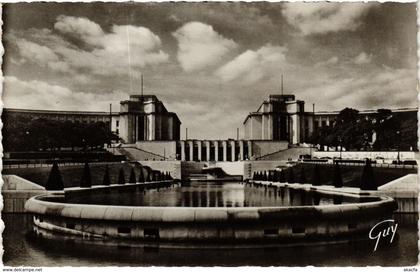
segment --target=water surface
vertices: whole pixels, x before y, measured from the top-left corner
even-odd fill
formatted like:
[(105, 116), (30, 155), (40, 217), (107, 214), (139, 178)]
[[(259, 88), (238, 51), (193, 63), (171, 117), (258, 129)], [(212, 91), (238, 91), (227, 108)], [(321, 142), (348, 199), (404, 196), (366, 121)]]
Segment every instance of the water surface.
[(181, 186), (142, 191), (122, 192), (117, 194), (101, 193), (96, 192), (86, 195), (74, 197), (65, 201), (69, 203), (135, 206), (162, 206), (193, 207), (265, 207), (298, 206), (326, 205), (348, 203), (356, 203), (360, 201), (359, 198), (322, 194), (318, 192), (308, 192), (303, 190), (288, 188), (265, 187), (261, 186), (257, 187), (249, 184), (234, 182), (193, 182)]
[(398, 224), (398, 235), (392, 244), (384, 243), (373, 253), (374, 241), (351, 243), (305, 246), (257, 248), (233, 249), (201, 249), (184, 247), (180, 248), (145, 247), (121, 247), (62, 242), (35, 238), (27, 233), (31, 228), (30, 221), (32, 216), (21, 214), (2, 214), (6, 226), (3, 235), (4, 254), (3, 259), (4, 264), (8, 266), (143, 266), (281, 266), (305, 266), (309, 265), (320, 266), (412, 266), (416, 264), (418, 252), (417, 243), (418, 239), (417, 230), (417, 215), (404, 215), (395, 217)]

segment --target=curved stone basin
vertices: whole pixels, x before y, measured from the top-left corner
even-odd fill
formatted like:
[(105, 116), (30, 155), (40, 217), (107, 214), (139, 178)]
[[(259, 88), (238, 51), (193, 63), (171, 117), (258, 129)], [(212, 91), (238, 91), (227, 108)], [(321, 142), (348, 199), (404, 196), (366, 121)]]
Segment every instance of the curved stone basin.
[[(28, 200), (25, 206), (27, 212), (33, 214), (35, 231), (41, 234), (48, 232), (53, 235), (57, 233), (68, 235), (74, 235), (88, 239), (97, 238), (103, 240), (115, 239), (177, 242), (206, 241), (234, 243), (249, 242), (261, 242), (288, 243), (318, 241), (323, 242), (354, 239), (361, 236), (367, 238), (366, 233), (377, 223), (392, 216), (393, 211), (397, 208), (396, 202), (390, 197), (366, 197), (354, 194), (350, 196), (358, 200), (353, 203), (340, 204), (336, 205), (265, 207), (178, 207), (136, 206), (119, 206), (65, 203), (65, 198), (64, 194), (36, 196)], [(333, 195), (350, 197), (348, 194), (333, 193)]]

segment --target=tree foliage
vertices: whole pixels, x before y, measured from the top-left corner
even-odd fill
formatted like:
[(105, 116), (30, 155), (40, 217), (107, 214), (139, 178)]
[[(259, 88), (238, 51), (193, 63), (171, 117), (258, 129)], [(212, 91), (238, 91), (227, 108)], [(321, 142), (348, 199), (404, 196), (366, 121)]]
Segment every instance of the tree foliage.
[(315, 130), (309, 141), (314, 144), (322, 146), (335, 147), (337, 148), (342, 147), (346, 150), (404, 150), (417, 149), (417, 117), (415, 113), (411, 112), (404, 112), (394, 113), (388, 109), (379, 109), (376, 113), (368, 115), (360, 114), (358, 110), (346, 108), (341, 111), (330, 125)]
[(93, 149), (101, 147), (112, 140), (116, 140), (119, 138), (109, 131), (109, 127), (105, 122), (83, 123), (79, 123), (68, 121), (63, 121), (51, 120), (43, 118), (33, 118), (8, 115), (3, 117), (4, 128), (3, 129), (3, 146), (6, 151), (28, 151), (51, 150), (59, 150), (64, 147), (75, 149), (76, 147), (86, 149), (88, 148)]

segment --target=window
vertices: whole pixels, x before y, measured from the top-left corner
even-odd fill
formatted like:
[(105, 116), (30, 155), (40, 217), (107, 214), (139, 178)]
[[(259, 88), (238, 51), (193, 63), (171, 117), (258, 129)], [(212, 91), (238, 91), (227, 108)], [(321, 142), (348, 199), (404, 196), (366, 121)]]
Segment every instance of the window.
[(116, 127), (119, 127), (119, 122), (120, 121), (116, 120)]

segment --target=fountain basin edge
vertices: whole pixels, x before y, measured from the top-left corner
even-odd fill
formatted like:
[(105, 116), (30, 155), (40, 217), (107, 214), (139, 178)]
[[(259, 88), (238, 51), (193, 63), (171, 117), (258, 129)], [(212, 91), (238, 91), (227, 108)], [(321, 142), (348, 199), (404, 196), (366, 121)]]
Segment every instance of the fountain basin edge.
[[(64, 203), (51, 201), (66, 197), (64, 193), (50, 195), (41, 195), (30, 198), (25, 205), (25, 210), (33, 216), (33, 225), (35, 234), (53, 236), (61, 234), (75, 236), (85, 239), (108, 240), (112, 239), (138, 241), (175, 242), (202, 242), (207, 241), (235, 243), (250, 242), (300, 243), (313, 240), (326, 242), (330, 241), (359, 239), (361, 237), (367, 239), (367, 233), (374, 225), (383, 220), (391, 218), (393, 213), (397, 208), (397, 204), (392, 198), (385, 196), (375, 197), (375, 201), (332, 205), (281, 207), (169, 207), (92, 205)], [(365, 197), (354, 193), (354, 197)]]

